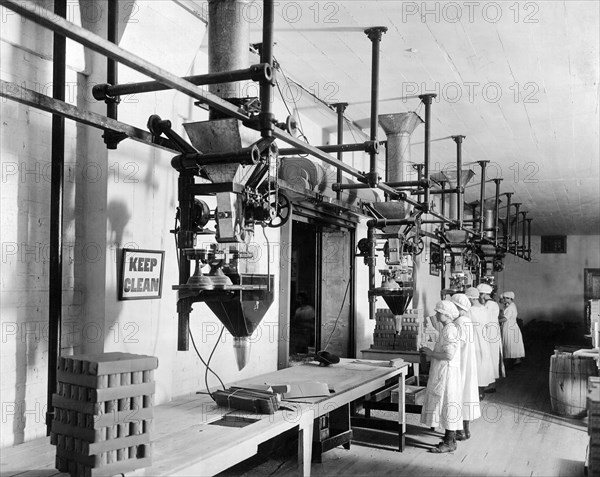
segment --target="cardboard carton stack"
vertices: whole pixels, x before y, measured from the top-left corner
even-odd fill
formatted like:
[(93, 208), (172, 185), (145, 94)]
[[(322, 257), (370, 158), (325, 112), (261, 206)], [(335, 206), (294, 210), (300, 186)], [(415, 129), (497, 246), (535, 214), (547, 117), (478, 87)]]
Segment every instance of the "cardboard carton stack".
[(376, 324), (373, 336), (374, 342), (371, 348), (383, 350), (416, 351), (422, 346), (423, 332), (423, 309), (407, 309), (404, 315), (393, 315), (389, 309), (378, 309), (376, 313)]
[(150, 433), (153, 416), (153, 397), (155, 390), (152, 371), (158, 367), (157, 357), (114, 352), (95, 355), (79, 355), (60, 358), (57, 375), (58, 381), (58, 392), (52, 396), (55, 414), (52, 426), (51, 443), (57, 447), (56, 468), (73, 476), (85, 477), (110, 476), (149, 466), (151, 462)]

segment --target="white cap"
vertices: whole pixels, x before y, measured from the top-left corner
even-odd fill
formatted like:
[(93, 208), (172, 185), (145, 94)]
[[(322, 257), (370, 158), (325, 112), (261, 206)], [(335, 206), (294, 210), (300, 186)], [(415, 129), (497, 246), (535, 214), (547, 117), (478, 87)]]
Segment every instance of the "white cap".
[(488, 284), (484, 283), (482, 283), (478, 285), (477, 288), (480, 292), (481, 293), (486, 294), (490, 294), (493, 292), (493, 288)]
[(505, 298), (509, 298), (514, 300), (515, 296), (515, 293), (511, 291), (507, 291), (503, 293), (502, 294), (501, 296)]
[(435, 305), (434, 311), (438, 312), (449, 317), (453, 320), (459, 316), (459, 312), (455, 304), (448, 300), (442, 300)]
[(468, 311), (471, 307), (471, 303), (469, 299), (466, 294), (458, 293), (456, 294), (455, 294), (451, 297), (451, 301), (459, 308), (463, 310)]

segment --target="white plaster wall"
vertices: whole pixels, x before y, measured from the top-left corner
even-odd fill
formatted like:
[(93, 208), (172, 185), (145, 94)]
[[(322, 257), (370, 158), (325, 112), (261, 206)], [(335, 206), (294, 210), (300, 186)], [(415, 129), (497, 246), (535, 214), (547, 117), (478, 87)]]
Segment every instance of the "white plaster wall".
[(558, 323), (573, 322), (583, 328), (584, 312), (584, 268), (600, 268), (600, 237), (596, 235), (576, 236), (567, 236), (567, 254), (540, 254), (541, 236), (532, 236), (532, 261), (528, 262), (510, 256), (506, 258), (504, 271), (496, 275), (499, 291), (514, 291), (516, 295), (515, 302), (518, 308), (519, 316), (526, 323), (534, 319)]

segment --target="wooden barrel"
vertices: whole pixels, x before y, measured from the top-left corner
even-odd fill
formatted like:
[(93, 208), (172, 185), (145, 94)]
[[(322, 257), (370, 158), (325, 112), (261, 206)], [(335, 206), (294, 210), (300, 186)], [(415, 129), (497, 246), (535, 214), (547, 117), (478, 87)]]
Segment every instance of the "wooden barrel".
[(574, 356), (572, 353), (566, 352), (556, 351), (550, 360), (549, 383), (549, 388), (552, 411), (559, 415), (571, 417), (584, 417), (586, 413), (587, 383), (589, 376), (596, 376), (598, 373), (598, 369), (594, 360), (590, 358)]

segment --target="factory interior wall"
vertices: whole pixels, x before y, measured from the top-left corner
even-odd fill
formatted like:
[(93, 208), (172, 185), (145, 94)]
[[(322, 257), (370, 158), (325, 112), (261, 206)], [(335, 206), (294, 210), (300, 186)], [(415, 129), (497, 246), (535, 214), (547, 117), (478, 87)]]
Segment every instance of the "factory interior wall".
[(534, 320), (552, 322), (556, 324), (565, 325), (567, 329), (575, 329), (575, 333), (583, 332), (584, 316), (584, 268), (600, 268), (600, 236), (596, 235), (574, 236), (567, 236), (567, 254), (540, 254), (541, 236), (532, 236), (532, 261), (528, 262), (509, 255), (505, 259), (505, 270), (497, 274), (497, 281), (499, 292), (514, 291), (516, 296), (515, 301), (518, 308), (519, 316), (525, 324)]
[[(172, 233), (177, 203), (177, 173), (169, 166), (173, 153), (129, 140), (122, 141), (116, 150), (107, 150), (99, 130), (66, 120), (63, 246), (63, 291), (61, 355), (114, 351), (158, 356), (156, 405), (175, 396), (205, 390), (205, 369), (194, 351), (177, 351), (176, 293), (170, 288), (178, 282), (176, 251)], [(51, 128), (51, 114), (3, 98), (1, 102), (2, 218), (2, 306), (1, 386), (3, 419), (0, 446), (4, 447), (44, 436), (47, 386)], [(120, 14), (120, 46), (180, 76), (207, 73), (205, 26), (197, 17), (184, 15), (177, 4), (145, 2)], [(219, 338), (222, 325), (203, 303), (195, 303), (189, 325), (200, 353), (206, 360), (219, 340), (210, 365), (225, 383), (277, 369), (278, 294), (251, 340), (250, 360), (241, 372), (236, 367), (231, 335), (226, 332)], [(51, 97), (52, 93), (52, 32), (10, 13), (2, 26), (2, 78)], [(162, 299), (118, 301), (117, 288), (122, 248), (140, 248), (165, 251)], [(172, 121), (174, 130), (184, 137), (182, 122), (206, 120), (207, 114), (184, 95), (171, 91), (125, 97), (119, 107), (119, 120), (144, 129), (150, 113)], [(67, 102), (105, 116), (106, 106), (92, 98), (91, 86), (106, 81), (106, 59), (67, 41)], [(256, 254), (248, 265), (248, 272), (273, 273), (279, 284), (279, 229), (257, 229), (252, 244)], [(106, 2), (86, 3), (95, 6), (96, 18), (87, 18), (70, 2), (69, 19), (103, 36), (106, 31)], [(304, 117), (302, 129), (313, 145), (323, 141), (323, 127)], [(119, 82), (146, 81), (145, 77), (125, 67), (119, 67)], [(284, 120), (288, 111), (277, 101), (273, 108), (277, 117)], [(207, 382), (212, 389), (220, 384), (209, 372)], [(150, 24), (161, 28), (150, 35), (144, 25)], [(267, 239), (272, 249), (267, 262)]]

